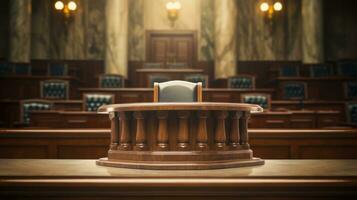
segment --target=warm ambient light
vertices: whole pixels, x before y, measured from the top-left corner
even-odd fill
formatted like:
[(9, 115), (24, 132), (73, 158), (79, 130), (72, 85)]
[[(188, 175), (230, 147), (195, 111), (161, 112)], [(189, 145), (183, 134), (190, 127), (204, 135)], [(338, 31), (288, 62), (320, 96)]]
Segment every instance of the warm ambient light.
[(275, 11), (281, 11), (283, 7), (282, 4), (283, 3), (277, 2), (276, 3), (275, 2), (273, 6)]
[(262, 4), (261, 2), (260, 9), (262, 12), (265, 12), (269, 10), (269, 4), (265, 2), (263, 2)]
[(171, 1), (166, 4), (166, 8), (168, 13), (168, 17), (171, 22), (171, 24), (173, 27), (176, 20), (177, 20), (179, 15), (179, 11), (181, 8), (181, 3), (178, 1)]
[(76, 10), (77, 6), (77, 5), (74, 1), (70, 1), (67, 6), (68, 6), (68, 9), (72, 11)]
[(56, 10), (62, 10), (64, 7), (64, 3), (62, 1), (58, 1), (54, 3), (56, 4), (54, 5)]

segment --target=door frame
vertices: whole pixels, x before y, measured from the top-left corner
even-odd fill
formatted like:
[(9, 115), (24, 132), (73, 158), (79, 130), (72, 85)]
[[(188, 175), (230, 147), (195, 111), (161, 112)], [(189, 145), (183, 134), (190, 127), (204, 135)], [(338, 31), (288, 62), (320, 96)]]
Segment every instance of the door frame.
[(149, 48), (150, 43), (151, 39), (154, 35), (171, 36), (178, 36), (187, 35), (192, 36), (193, 40), (193, 53), (192, 58), (193, 58), (192, 62), (192, 66), (188, 66), (194, 68), (195, 68), (197, 64), (198, 60), (197, 37), (197, 31), (193, 30), (146, 30), (145, 41), (145, 60), (148, 61), (151, 53), (151, 48)]

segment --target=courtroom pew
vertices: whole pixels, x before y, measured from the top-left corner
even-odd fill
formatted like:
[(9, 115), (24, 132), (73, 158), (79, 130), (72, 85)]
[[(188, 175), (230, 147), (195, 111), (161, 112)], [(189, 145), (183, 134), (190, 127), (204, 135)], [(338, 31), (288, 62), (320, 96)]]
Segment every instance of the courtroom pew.
[[(0, 121), (3, 122), (3, 126), (6, 127), (13, 127), (15, 123), (20, 121), (20, 100), (0, 100), (0, 108), (2, 113), (0, 116)], [(82, 100), (50, 100), (53, 104), (53, 110), (74, 111), (78, 111), (82, 110)]]
[[(110, 140), (110, 129), (65, 129), (49, 130), (45, 129), (41, 130), (31, 129), (11, 129), (9, 130), (0, 130), (0, 158), (38, 158), (42, 159), (46, 158), (51, 159), (97, 159), (106, 156)], [(357, 159), (357, 129), (315, 130), (302, 130), (282, 129), (278, 130), (258, 129), (249, 129), (250, 140), (250, 144), (255, 156), (265, 159)]]
[(70, 84), (69, 95), (69, 99), (74, 99), (79, 98), (77, 91), (77, 88), (82, 84), (77, 78), (68, 76), (43, 76), (25, 75), (27, 76), (21, 75), (9, 75), (5, 76), (0, 76), (0, 99), (12, 99), (16, 100), (29, 99), (33, 99), (40, 98), (40, 82), (45, 80), (54, 79), (68, 80)]

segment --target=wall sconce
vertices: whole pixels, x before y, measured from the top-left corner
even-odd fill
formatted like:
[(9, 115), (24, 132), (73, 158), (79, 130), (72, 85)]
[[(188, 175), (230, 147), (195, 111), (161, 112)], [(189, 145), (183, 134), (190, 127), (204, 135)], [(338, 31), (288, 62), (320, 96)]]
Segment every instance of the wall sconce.
[(63, 14), (66, 19), (67, 19), (73, 15), (77, 9), (77, 3), (74, 1), (68, 1), (64, 2), (64, 1), (59, 0), (55, 2), (54, 7), (56, 11)]
[(181, 3), (178, 1), (171, 1), (167, 3), (166, 6), (167, 11), (169, 20), (171, 21), (171, 26), (173, 27), (175, 23), (175, 22), (178, 18), (179, 16), (179, 12), (181, 8)]
[(268, 2), (262, 2), (259, 7), (262, 12), (270, 19), (272, 19), (273, 15), (277, 12), (280, 12), (283, 8), (283, 6), (281, 2), (278, 1), (273, 4), (269, 4)]

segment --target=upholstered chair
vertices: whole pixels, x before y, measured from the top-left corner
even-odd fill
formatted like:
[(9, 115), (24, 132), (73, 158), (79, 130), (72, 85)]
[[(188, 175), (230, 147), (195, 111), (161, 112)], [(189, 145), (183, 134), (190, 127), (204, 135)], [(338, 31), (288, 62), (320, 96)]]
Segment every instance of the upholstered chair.
[(1, 64), (0, 62), (0, 75), (9, 75), (13, 74), (13, 67), (11, 63), (6, 62), (2, 62)]
[(258, 93), (249, 93), (245, 94), (242, 94), (241, 97), (241, 102), (244, 103), (252, 104), (256, 104), (260, 106), (266, 110), (270, 110), (271, 108), (271, 96), (270, 94)]
[(185, 63), (167, 63), (166, 66), (168, 68), (174, 69), (177, 68), (185, 68), (189, 66)]
[(357, 82), (346, 82), (345, 85), (345, 98), (348, 99), (357, 99)]
[(346, 62), (342, 62), (338, 64), (338, 74), (342, 76), (348, 76), (357, 77), (357, 62), (349, 61), (344, 61)]
[(163, 66), (163, 64), (161, 63), (144, 63), (143, 66), (143, 68), (150, 68), (148, 69), (152, 68), (153, 69), (158, 68), (162, 68)]
[(44, 100), (33, 99), (29, 100), (24, 100), (20, 101), (20, 123), (27, 124), (31, 123), (30, 122), (31, 114), (30, 112), (32, 111), (41, 110), (51, 110), (53, 106), (53, 105), (50, 101)]
[(159, 75), (149, 75), (148, 78), (148, 85), (149, 87), (153, 87), (155, 82), (161, 83), (162, 82), (166, 82), (171, 80), (169, 76), (165, 75), (161, 75), (157, 74)]
[(14, 65), (14, 71), (16, 75), (31, 75), (31, 65), (27, 63), (17, 63), (15, 64)]
[(309, 67), (310, 71), (310, 76), (313, 77), (326, 77), (332, 75), (331, 67), (327, 65), (313, 65)]
[(198, 74), (189, 74), (191, 75), (186, 75), (184, 78), (185, 81), (194, 82), (192, 83), (197, 83), (201, 82), (202, 83), (202, 87), (204, 88), (208, 88), (209, 86), (209, 80), (208, 75)]
[(283, 91), (283, 97), (284, 99), (297, 100), (302, 100), (307, 98), (307, 88), (306, 83), (302, 82), (288, 82), (284, 84), (282, 89)]
[(65, 80), (44, 80), (46, 81), (41, 81), (41, 98), (48, 99), (68, 99), (69, 97), (69, 82)]
[(236, 75), (238, 76), (233, 76), (228, 78), (227, 80), (228, 82), (227, 84), (228, 88), (245, 89), (254, 89), (255, 87), (255, 77), (250, 75)]
[(349, 102), (351, 103), (347, 103), (346, 106), (347, 122), (350, 123), (357, 124), (357, 102)]
[(83, 94), (83, 110), (86, 111), (92, 112), (96, 112), (99, 107), (103, 105), (113, 104), (114, 102), (114, 95), (112, 94), (93, 93), (85, 93), (87, 94)]
[(171, 81), (160, 83), (155, 83), (154, 86), (154, 102), (202, 102), (202, 83), (194, 83), (185, 81), (181, 81), (177, 80), (175, 81)]
[(99, 76), (99, 87), (102, 88), (123, 88), (124, 86), (124, 80), (125, 80), (123, 76), (116, 74), (103, 74)]
[(298, 77), (300, 75), (299, 70), (300, 69), (296, 66), (282, 66), (280, 69), (280, 76), (283, 77)]
[(47, 72), (48, 76), (67, 76), (68, 74), (68, 65), (63, 63), (52, 63), (48, 65), (48, 70)]

